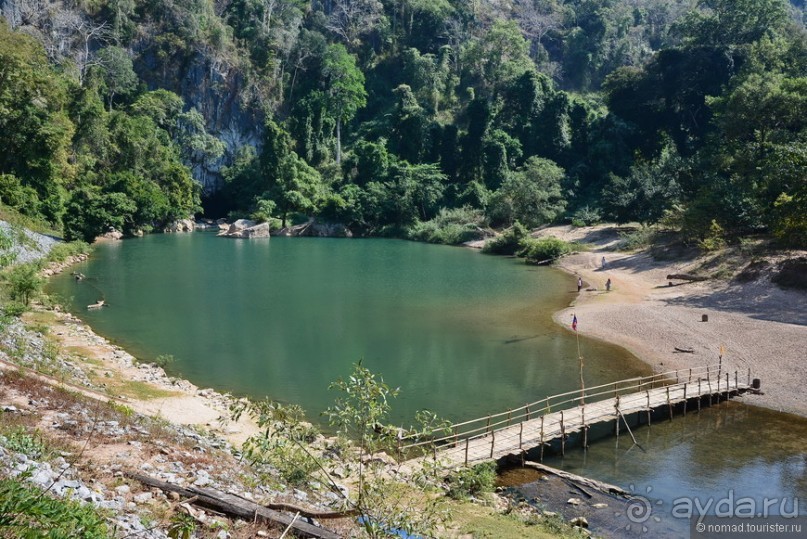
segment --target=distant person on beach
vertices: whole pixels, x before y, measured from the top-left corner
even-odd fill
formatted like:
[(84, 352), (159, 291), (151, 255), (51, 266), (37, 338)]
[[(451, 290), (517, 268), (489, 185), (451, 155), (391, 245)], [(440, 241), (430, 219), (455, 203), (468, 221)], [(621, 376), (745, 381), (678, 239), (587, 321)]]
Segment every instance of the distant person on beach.
[(583, 284), (582, 278), (580, 277), (579, 276), (577, 283), (577, 289), (578, 293), (581, 291)]
[(601, 267), (604, 268), (605, 268), (606, 264), (606, 259), (603, 255), (601, 262)]
[(611, 288), (611, 280), (609, 277), (606, 283), (606, 291), (609, 292)]

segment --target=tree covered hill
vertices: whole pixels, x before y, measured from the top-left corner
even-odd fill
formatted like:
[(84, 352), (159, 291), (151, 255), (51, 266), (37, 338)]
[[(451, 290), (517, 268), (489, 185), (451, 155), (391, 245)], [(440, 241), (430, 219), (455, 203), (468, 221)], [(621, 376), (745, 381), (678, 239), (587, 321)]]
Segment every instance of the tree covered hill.
[(89, 238), (111, 226), (129, 231), (153, 227), (201, 210), (201, 200), (210, 214), (233, 213), (286, 222), (298, 215), (313, 215), (370, 233), (401, 231), (434, 218), (506, 226), (518, 221), (530, 226), (565, 219), (588, 223), (602, 218), (651, 223), (662, 219), (693, 237), (771, 232), (785, 244), (807, 244), (807, 192), (805, 134), (807, 106), (807, 50), (803, 0), (501, 0), (77, 0), (0, 0), (4, 23), (0, 24), (0, 201), (49, 220), (71, 237)]

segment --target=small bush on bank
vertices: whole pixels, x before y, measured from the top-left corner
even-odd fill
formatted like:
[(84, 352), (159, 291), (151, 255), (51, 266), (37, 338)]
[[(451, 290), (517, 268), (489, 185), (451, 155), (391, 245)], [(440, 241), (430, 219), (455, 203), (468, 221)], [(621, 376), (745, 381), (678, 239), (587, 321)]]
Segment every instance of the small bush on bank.
[(514, 255), (523, 248), (522, 242), (529, 237), (529, 230), (517, 221), (512, 227), (496, 238), (488, 242), (483, 248), (483, 252), (488, 254), (503, 255)]
[(481, 238), (480, 228), (484, 221), (484, 217), (481, 211), (466, 207), (451, 209), (441, 209), (437, 217), (429, 221), (415, 223), (407, 231), (406, 236), (411, 240), (450, 245), (455, 245)]
[(656, 237), (656, 230), (650, 227), (643, 227), (631, 232), (620, 232), (619, 234), (621, 239), (617, 246), (617, 249), (623, 251), (631, 251), (651, 246), (653, 244)]
[(522, 241), (519, 255), (525, 257), (528, 264), (541, 264), (553, 261), (558, 258), (575, 250), (575, 244), (570, 243), (553, 237), (538, 239), (527, 239)]
[(448, 487), (447, 495), (458, 500), (462, 500), (471, 497), (476, 497), (483, 494), (493, 492), (495, 486), (496, 474), (496, 463), (489, 462), (470, 467), (463, 468), (451, 474), (447, 479)]
[(110, 535), (105, 522), (91, 505), (84, 505), (71, 501), (53, 498), (42, 493), (39, 489), (26, 485), (16, 479), (0, 479), (0, 536), (7, 538), (48, 537), (80, 537), (84, 539), (106, 539)]

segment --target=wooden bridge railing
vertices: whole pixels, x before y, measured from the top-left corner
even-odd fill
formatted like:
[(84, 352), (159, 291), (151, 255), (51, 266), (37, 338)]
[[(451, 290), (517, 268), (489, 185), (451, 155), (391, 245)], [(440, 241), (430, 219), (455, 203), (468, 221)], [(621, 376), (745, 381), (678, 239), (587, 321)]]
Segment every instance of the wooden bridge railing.
[[(447, 435), (426, 440), (413, 436), (405, 436), (399, 440), (399, 450), (404, 452), (419, 447), (455, 444), (461, 440), (485, 436), (501, 429), (538, 418), (549, 413), (573, 408), (585, 404), (592, 404), (599, 401), (623, 395), (637, 393), (650, 389), (700, 380), (706, 383), (714, 383), (715, 392), (721, 391), (721, 379), (729, 373), (716, 364), (700, 367), (663, 372), (647, 376), (631, 378), (587, 388), (583, 391), (575, 390), (547, 397), (520, 407), (454, 424), (442, 430)], [(748, 373), (748, 385), (751, 385), (751, 372), (749, 368)], [(734, 373), (731, 380), (737, 383), (738, 374)], [(722, 383), (724, 388), (728, 381), (727, 377)]]

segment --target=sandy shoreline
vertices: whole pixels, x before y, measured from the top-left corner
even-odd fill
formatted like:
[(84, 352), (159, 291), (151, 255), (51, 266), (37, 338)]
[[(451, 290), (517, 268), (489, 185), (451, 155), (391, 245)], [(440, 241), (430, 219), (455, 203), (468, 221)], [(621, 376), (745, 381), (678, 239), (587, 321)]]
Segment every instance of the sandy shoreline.
[[(717, 364), (720, 345), (724, 346), (723, 364), (725, 369), (747, 374), (749, 367), (754, 378), (761, 378), (764, 395), (743, 397), (747, 403), (807, 417), (807, 399), (802, 384), (807, 380), (807, 294), (796, 290), (783, 291), (765, 279), (743, 285), (711, 281), (669, 287), (666, 274), (691, 271), (692, 263), (655, 261), (646, 253), (625, 253), (613, 251), (613, 236), (595, 234), (599, 229), (589, 228), (553, 227), (540, 232), (569, 240), (593, 242), (594, 249), (563, 258), (558, 267), (583, 278), (584, 288), (570, 307), (555, 313), (554, 321), (568, 328), (575, 313), (580, 333), (624, 347), (658, 372)], [(675, 352), (675, 347), (695, 350), (692, 354)], [(605, 282), (610, 278), (613, 290), (605, 292)], [(708, 322), (702, 322), (702, 315), (708, 315)], [(604, 256), (607, 264), (601, 267)]]

